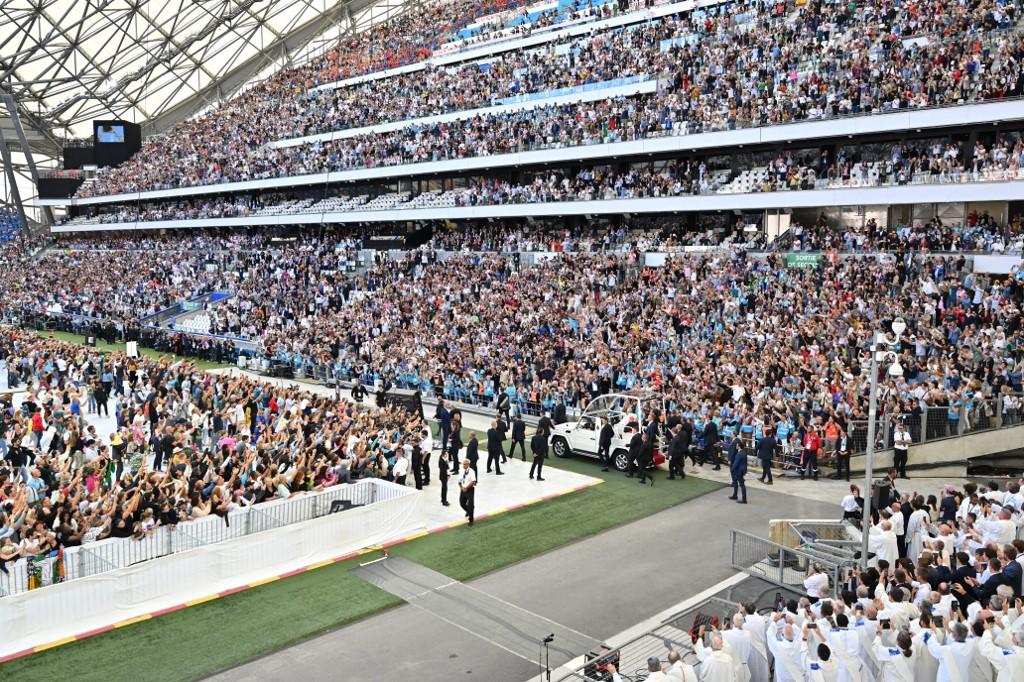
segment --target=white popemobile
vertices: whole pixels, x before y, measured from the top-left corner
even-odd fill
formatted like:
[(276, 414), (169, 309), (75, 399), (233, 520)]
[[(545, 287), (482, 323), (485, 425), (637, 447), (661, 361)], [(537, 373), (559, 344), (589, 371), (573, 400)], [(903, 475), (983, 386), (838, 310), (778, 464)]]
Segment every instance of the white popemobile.
[[(600, 396), (590, 401), (577, 420), (554, 426), (550, 439), (551, 451), (558, 457), (566, 457), (575, 454), (598, 458), (601, 418), (607, 419), (614, 429), (610, 449), (610, 453), (613, 466), (623, 472), (628, 468), (628, 446), (633, 434), (656, 412), (664, 415), (664, 400), (661, 394), (643, 390), (632, 390)], [(652, 464), (657, 465), (665, 460), (657, 444)]]

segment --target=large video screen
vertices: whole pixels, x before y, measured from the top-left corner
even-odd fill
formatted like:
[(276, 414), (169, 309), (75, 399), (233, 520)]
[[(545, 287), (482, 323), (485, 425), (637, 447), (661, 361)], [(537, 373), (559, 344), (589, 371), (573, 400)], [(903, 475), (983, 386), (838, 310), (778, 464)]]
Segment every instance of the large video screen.
[(125, 143), (125, 130), (123, 125), (102, 125), (97, 127), (96, 132), (97, 142), (102, 143)]

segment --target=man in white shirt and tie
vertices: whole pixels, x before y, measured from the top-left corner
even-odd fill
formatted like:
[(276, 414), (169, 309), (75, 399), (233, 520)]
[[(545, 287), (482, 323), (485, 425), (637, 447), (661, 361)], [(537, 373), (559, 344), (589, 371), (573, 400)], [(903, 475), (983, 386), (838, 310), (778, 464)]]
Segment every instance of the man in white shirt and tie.
[(468, 520), (468, 525), (472, 526), (474, 522), (475, 496), (476, 476), (469, 459), (463, 459), (463, 468), (459, 476), (460, 498), (460, 505), (464, 511)]

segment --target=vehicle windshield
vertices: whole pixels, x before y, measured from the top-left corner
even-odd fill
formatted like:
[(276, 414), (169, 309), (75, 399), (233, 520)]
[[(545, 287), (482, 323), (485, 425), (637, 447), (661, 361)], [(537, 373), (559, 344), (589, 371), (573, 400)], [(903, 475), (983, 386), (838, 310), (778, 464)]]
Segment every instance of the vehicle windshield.
[(613, 425), (617, 424), (627, 414), (635, 413), (637, 405), (637, 399), (620, 395), (604, 395), (594, 399), (584, 411), (583, 416), (597, 418), (605, 418)]

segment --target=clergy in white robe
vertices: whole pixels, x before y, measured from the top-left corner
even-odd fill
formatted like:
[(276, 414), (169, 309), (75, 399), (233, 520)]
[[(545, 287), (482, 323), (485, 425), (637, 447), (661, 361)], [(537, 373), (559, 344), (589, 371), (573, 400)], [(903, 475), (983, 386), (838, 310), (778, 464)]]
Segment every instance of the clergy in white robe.
[(705, 646), (702, 638), (698, 638), (694, 650), (701, 663), (698, 675), (701, 682), (738, 682), (736, 674), (736, 664), (734, 658), (724, 650), (725, 644), (720, 632), (713, 632), (710, 638), (710, 646)]
[(952, 637), (948, 637), (944, 644), (940, 644), (935, 636), (929, 637), (926, 633), (926, 651), (939, 661), (936, 682), (971, 682), (970, 672), (977, 647), (977, 640), (973, 636), (969, 637), (967, 628), (963, 623), (957, 622), (952, 625), (951, 631)]
[(916, 562), (924, 548), (924, 544), (928, 537), (928, 529), (930, 518), (927, 509), (917, 509), (909, 516), (906, 537), (908, 558)]
[(673, 649), (669, 652), (668, 659), (669, 666), (664, 671), (667, 678), (672, 682), (698, 682), (698, 678), (693, 666), (683, 661), (679, 652)]
[(999, 628), (993, 624), (988, 624), (978, 643), (978, 650), (981, 656), (987, 660), (996, 671), (996, 682), (1019, 682), (1024, 679), (1024, 631), (1018, 632), (1011, 637), (1010, 632)]
[[(931, 655), (926, 654), (914, 656), (914, 673), (915, 679), (926, 680), (935, 680), (937, 675), (938, 667), (938, 661)], [(913, 649), (919, 652), (923, 652), (926, 647), (926, 633), (929, 637), (938, 637), (943, 642), (944, 632), (935, 631), (934, 633), (928, 628), (924, 628), (913, 635)]]
[[(916, 682), (915, 672), (914, 657), (921, 654), (913, 649), (911, 640), (909, 649), (883, 642), (882, 636), (878, 635), (875, 639), (872, 648), (880, 667), (881, 677), (877, 678), (881, 682)], [(910, 637), (908, 633), (902, 633), (906, 638)]]
[(769, 650), (775, 661), (775, 682), (803, 682), (804, 676), (802, 667), (801, 644), (801, 639), (796, 633), (795, 626), (788, 620), (793, 617), (786, 615), (787, 620), (783, 620), (783, 614), (773, 614), (767, 635), (767, 642)]
[(890, 521), (882, 521), (880, 525), (871, 527), (869, 532), (868, 549), (869, 553), (874, 555), (870, 560), (870, 565), (877, 566), (879, 560), (888, 561), (890, 566), (894, 566), (899, 554), (897, 538)]
[(801, 640), (801, 663), (807, 682), (837, 682), (839, 673), (839, 667), (833, 659), (828, 645), (822, 643), (818, 644), (813, 652), (809, 649), (807, 640)]
[(744, 620), (743, 629), (750, 633), (752, 647), (748, 664), (750, 671), (751, 682), (769, 682), (770, 678), (769, 657), (767, 646), (767, 631), (768, 623), (766, 619), (757, 613), (753, 603), (748, 603), (743, 606), (744, 610)]
[(838, 682), (868, 682), (860, 655), (861, 644), (859, 634), (854, 630), (848, 628), (848, 620), (845, 614), (840, 614), (837, 618), (837, 627), (825, 632), (826, 641), (831, 651), (831, 657), (839, 668)]
[(733, 617), (732, 628), (721, 632), (725, 645), (723, 649), (733, 657), (738, 682), (750, 682), (749, 660), (752, 648), (751, 635), (743, 629), (744, 616), (737, 612)]
[(874, 680), (879, 679), (880, 665), (873, 646), (878, 631), (877, 610), (873, 603), (867, 603), (860, 612), (855, 613), (853, 628), (860, 638), (860, 657), (864, 665), (864, 669), (869, 679)]

